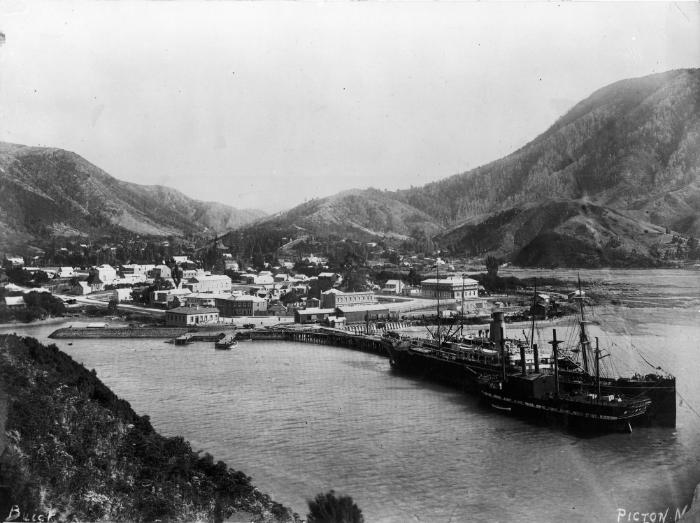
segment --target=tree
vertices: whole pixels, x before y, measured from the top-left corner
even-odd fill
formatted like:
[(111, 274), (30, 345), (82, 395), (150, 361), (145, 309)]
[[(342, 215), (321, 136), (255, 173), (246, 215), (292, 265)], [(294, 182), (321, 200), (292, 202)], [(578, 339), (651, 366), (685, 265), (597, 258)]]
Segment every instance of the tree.
[(118, 300), (115, 298), (111, 298), (109, 301), (107, 309), (110, 314), (115, 314), (118, 310)]
[(414, 286), (419, 286), (421, 282), (421, 278), (417, 271), (413, 268), (410, 268), (408, 275), (406, 277), (406, 281), (409, 285)]
[(343, 496), (337, 497), (334, 491), (332, 490), (324, 494), (318, 494), (315, 499), (308, 501), (309, 511), (307, 515), (308, 523), (364, 523), (364, 518), (361, 511), (354, 502), (350, 496)]
[(487, 272), (489, 278), (494, 279), (497, 277), (500, 264), (501, 263), (499, 259), (493, 256), (488, 256), (485, 261)]

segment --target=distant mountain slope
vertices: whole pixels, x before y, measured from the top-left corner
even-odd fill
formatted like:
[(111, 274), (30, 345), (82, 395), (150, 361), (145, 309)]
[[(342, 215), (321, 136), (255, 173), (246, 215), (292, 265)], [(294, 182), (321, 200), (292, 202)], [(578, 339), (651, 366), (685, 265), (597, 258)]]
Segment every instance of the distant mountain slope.
[(457, 227), (438, 237), (440, 243), (456, 251), (487, 252), (512, 261), (521, 266), (575, 266), (586, 267), (603, 265), (610, 266), (630, 266), (653, 265), (659, 262), (649, 253), (658, 245), (672, 240), (672, 235), (666, 233), (664, 228), (628, 217), (624, 214), (603, 206), (594, 205), (582, 200), (551, 200), (545, 202), (520, 206), (490, 216), (485, 220)]
[(345, 191), (326, 198), (315, 199), (297, 206), (290, 210), (266, 218), (228, 235), (223, 239), (226, 245), (257, 244), (264, 250), (269, 248), (268, 244), (278, 247), (284, 236), (289, 246), (294, 244), (293, 238), (313, 236), (322, 237), (335, 236), (367, 241), (385, 238), (401, 240), (418, 235), (431, 237), (442, 230), (435, 220), (423, 212), (395, 199), (393, 193), (371, 189)]
[(421, 187), (393, 192), (352, 191), (304, 204), (259, 224), (298, 224), (317, 234), (329, 229), (339, 234), (380, 233), (386, 237), (410, 234), (414, 231), (439, 232), (437, 240), (455, 252), (476, 255), (492, 253), (526, 264), (644, 265), (659, 263), (654, 254), (667, 238), (660, 232), (669, 229), (700, 236), (700, 69), (674, 71), (617, 82), (599, 90), (567, 112), (544, 133), (510, 155), (479, 168)]
[(455, 224), (471, 218), (553, 198), (574, 200), (583, 199), (692, 234), (700, 234), (700, 224), (697, 219), (700, 209), (700, 69), (672, 71), (640, 78), (620, 81), (599, 90), (578, 104), (544, 133), (509, 156), (476, 169), (422, 187), (397, 192), (398, 198), (447, 224)]
[(441, 229), (430, 216), (394, 198), (393, 193), (371, 189), (346, 191), (330, 197), (315, 200), (303, 204), (275, 218), (276, 222), (292, 223), (305, 228), (310, 228), (318, 231), (337, 232), (381, 237), (382, 236), (406, 237), (418, 230), (434, 235)]
[(179, 236), (201, 233), (220, 233), (252, 221), (264, 215), (261, 211), (239, 210), (224, 205), (194, 200), (173, 189), (160, 186), (143, 186), (118, 180), (74, 153), (59, 149), (31, 147), (0, 142), (0, 245), (6, 248), (63, 235), (82, 235), (105, 234), (112, 230), (123, 230), (143, 235), (166, 236), (170, 235)]

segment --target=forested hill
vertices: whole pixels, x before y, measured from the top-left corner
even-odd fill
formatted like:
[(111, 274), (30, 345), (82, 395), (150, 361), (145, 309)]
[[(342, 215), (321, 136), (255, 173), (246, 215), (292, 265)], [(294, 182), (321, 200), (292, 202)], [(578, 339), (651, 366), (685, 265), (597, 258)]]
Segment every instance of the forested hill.
[(61, 149), (32, 147), (0, 142), (0, 251), (23, 247), (29, 244), (45, 244), (54, 238), (82, 236), (89, 238), (127, 232), (147, 236), (161, 236), (214, 235), (245, 224), (265, 215), (261, 210), (240, 210), (218, 203), (197, 201), (169, 187), (138, 185), (116, 179), (78, 155)]
[(0, 438), (0, 508), (6, 516), (14, 505), (20, 510), (19, 519), (29, 521), (43, 515), (44, 521), (52, 511), (54, 521), (221, 521), (235, 514), (247, 517), (246, 521), (271, 522), (287, 522), (295, 519), (289, 510), (258, 491), (244, 473), (230, 469), (222, 462), (214, 462), (211, 456), (193, 452), (189, 443), (180, 437), (166, 438), (155, 432), (146, 416), (138, 416), (125, 401), (118, 398), (91, 372), (52, 345), (47, 347), (30, 338), (5, 335), (0, 337), (0, 425), (6, 438)]
[(481, 167), (422, 187), (392, 192), (374, 190), (350, 191), (305, 204), (237, 232), (238, 243), (247, 237), (254, 245), (258, 231), (265, 231), (264, 236), (335, 235), (367, 239), (433, 235), (440, 245), (456, 254), (479, 256), (490, 254), (528, 265), (660, 265), (674, 247), (674, 233), (700, 236), (700, 69), (684, 69), (619, 81), (595, 92), (556, 121), (548, 130), (512, 154)]
[(418, 188), (397, 192), (397, 198), (449, 225), (531, 203), (554, 199), (583, 200), (615, 209), (684, 232), (700, 235), (700, 69), (672, 71), (639, 78), (620, 81), (599, 90), (570, 110), (544, 133), (509, 156), (476, 169)]

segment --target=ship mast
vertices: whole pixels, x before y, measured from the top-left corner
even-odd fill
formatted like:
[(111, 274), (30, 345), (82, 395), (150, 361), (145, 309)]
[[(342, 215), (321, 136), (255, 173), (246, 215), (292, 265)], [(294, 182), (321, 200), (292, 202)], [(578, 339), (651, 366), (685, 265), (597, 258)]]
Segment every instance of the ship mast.
[(535, 320), (535, 312), (537, 292), (536, 287), (536, 278), (535, 280), (533, 298), (533, 302), (531, 311), (532, 313), (531, 331), (530, 342), (530, 347), (533, 351), (534, 342)]
[(600, 371), (599, 367), (600, 357), (600, 352), (598, 340), (598, 337), (596, 337), (595, 356), (595, 377), (596, 389), (597, 397), (600, 398), (601, 387), (600, 386)]
[(589, 375), (588, 348), (589, 343), (585, 329), (585, 318), (583, 304), (583, 295), (581, 287), (580, 273), (578, 276), (578, 298), (580, 309), (580, 347), (582, 355), (582, 359), (585, 373)]
[(460, 336), (463, 337), (464, 319), (464, 303), (465, 281), (465, 275), (466, 274), (462, 273), (462, 284), (461, 303), (461, 307), (460, 330)]
[(439, 251), (438, 253), (438, 259), (436, 259), (436, 284), (437, 306), (437, 328), (436, 332), (437, 336), (437, 341), (438, 349), (441, 345), (441, 329), (440, 306), (440, 293), (439, 262)]
[(554, 365), (555, 389), (556, 395), (559, 396), (559, 382), (558, 359), (558, 345), (562, 343), (562, 341), (557, 340), (556, 329), (553, 329), (553, 340), (549, 342), (552, 346), (552, 350)]

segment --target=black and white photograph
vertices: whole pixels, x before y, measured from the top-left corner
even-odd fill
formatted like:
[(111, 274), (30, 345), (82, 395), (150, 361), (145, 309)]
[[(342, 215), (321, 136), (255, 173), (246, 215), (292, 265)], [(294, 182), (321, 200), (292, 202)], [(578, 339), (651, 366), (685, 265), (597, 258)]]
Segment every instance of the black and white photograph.
[(0, 2), (0, 522), (432, 523), (491, 522), (700, 523), (700, 2), (509, 1), (7, 1)]

